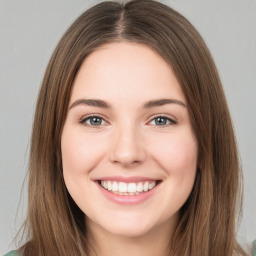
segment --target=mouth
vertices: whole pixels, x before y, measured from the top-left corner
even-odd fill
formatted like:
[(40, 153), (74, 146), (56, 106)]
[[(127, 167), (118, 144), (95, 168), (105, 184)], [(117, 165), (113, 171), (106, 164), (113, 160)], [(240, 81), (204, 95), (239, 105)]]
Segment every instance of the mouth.
[(136, 196), (142, 194), (144, 194), (154, 189), (161, 181), (159, 180), (150, 180), (135, 182), (123, 182), (112, 180), (99, 180), (97, 181), (100, 186), (107, 191), (117, 195), (126, 196)]

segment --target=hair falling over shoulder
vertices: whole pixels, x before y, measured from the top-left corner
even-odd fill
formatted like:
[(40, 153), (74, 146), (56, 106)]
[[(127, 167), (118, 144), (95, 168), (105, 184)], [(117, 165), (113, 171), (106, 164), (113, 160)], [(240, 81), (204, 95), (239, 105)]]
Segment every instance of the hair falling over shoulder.
[(236, 240), (237, 221), (240, 213), (242, 199), (242, 177), (236, 143), (230, 115), (217, 70), (207, 47), (201, 37), (192, 25), (181, 15), (170, 7), (155, 1), (147, 0), (134, 0), (123, 3), (109, 1), (100, 3), (86, 11), (71, 25), (58, 44), (49, 62), (38, 97), (31, 141), (29, 168), (29, 182), (28, 213), (25, 227), (28, 242), (21, 247), (24, 256), (34, 255), (43, 256), (49, 255), (64, 256), (81, 256), (86, 255), (90, 246), (86, 239), (86, 229), (83, 212), (79, 209), (67, 192), (63, 178), (60, 145), (60, 139), (68, 108), (67, 104), (69, 100), (74, 79), (85, 57), (104, 43), (124, 41), (141, 43), (149, 46), (164, 58), (171, 67), (180, 83), (188, 104), (189, 113), (198, 144), (199, 151), (198, 160), (199, 166), (193, 190), (189, 198), (180, 211), (180, 219), (172, 241), (170, 256), (217, 256), (246, 255), (239, 245)]

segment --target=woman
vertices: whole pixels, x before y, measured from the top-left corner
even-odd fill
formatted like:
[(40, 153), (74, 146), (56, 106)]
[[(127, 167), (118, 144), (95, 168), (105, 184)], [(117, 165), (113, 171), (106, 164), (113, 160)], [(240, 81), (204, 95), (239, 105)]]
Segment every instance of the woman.
[(32, 135), (29, 172), (29, 199), (27, 223), (28, 241), (18, 252), (22, 255), (131, 255), (221, 255), (246, 255), (236, 240), (236, 222), (241, 202), (241, 176), (235, 139), (228, 108), (217, 71), (207, 47), (198, 33), (186, 19), (174, 10), (155, 1), (139, 0), (125, 3), (104, 2), (91, 8), (80, 16), (71, 26), (60, 41), (48, 65), (38, 98)]

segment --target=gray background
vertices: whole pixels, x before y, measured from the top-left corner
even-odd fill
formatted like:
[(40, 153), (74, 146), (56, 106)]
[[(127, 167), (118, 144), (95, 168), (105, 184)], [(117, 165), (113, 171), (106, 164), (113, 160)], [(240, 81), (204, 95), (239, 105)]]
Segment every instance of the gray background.
[[(25, 217), (27, 203), (26, 198), (27, 193), (26, 184), (22, 187), (26, 172), (32, 119), (38, 90), (49, 58), (59, 39), (70, 24), (82, 11), (101, 1), (69, 0), (46, 0), (42, 1), (30, 0), (0, 0), (0, 193), (0, 255), (16, 246), (11, 242)], [(187, 17), (195, 26), (204, 38), (210, 49), (218, 67), (230, 108), (237, 136), (244, 172), (245, 191), (244, 200), (244, 212), (238, 236), (240, 241), (249, 242), (256, 238), (256, 169), (254, 161), (256, 157), (256, 105), (255, 101), (256, 93), (256, 0), (167, 0), (162, 2), (170, 5)]]

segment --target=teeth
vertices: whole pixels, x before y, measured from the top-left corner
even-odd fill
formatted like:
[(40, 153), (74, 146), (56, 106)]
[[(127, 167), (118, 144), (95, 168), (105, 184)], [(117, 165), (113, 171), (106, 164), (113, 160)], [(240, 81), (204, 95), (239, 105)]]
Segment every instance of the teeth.
[(137, 192), (142, 192), (143, 190), (143, 185), (141, 181), (139, 184), (138, 182), (137, 189), (136, 187)]
[(123, 195), (136, 195), (142, 192), (146, 192), (152, 189), (156, 186), (156, 182), (148, 182), (150, 181), (135, 183), (128, 183), (112, 181), (101, 181), (101, 186), (106, 189), (106, 190), (111, 191), (116, 194)]
[(128, 192), (132, 193), (136, 192), (136, 184), (134, 183), (129, 183), (128, 186)]
[(110, 191), (112, 191), (112, 183), (109, 181), (107, 181), (107, 189)]
[(149, 186), (149, 190), (153, 189), (155, 185), (154, 183), (150, 183)]
[(117, 182), (113, 182), (112, 185), (112, 191), (114, 192), (118, 191), (118, 183)]
[(149, 182), (145, 182), (143, 188), (143, 189), (145, 192), (149, 190)]
[(122, 182), (120, 182), (119, 185), (119, 192), (121, 192), (126, 193), (127, 191), (127, 184)]
[(108, 187), (107, 182), (105, 181), (103, 181), (103, 186), (106, 190)]

